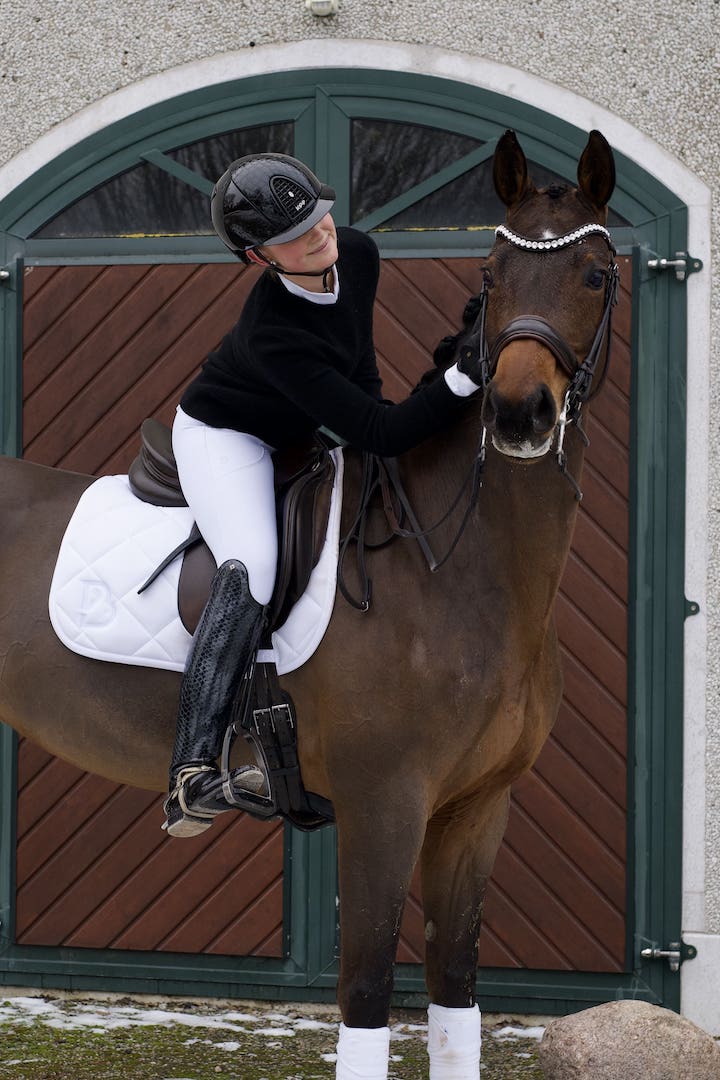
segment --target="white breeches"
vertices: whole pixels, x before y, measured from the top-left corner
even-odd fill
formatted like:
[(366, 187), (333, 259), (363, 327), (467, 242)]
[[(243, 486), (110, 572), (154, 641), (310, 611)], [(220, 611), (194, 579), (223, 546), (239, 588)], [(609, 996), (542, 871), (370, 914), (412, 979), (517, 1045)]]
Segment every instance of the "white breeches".
[(228, 429), (214, 428), (189, 416), (178, 407), (172, 431), (172, 442), (182, 490), (199, 528), (218, 565), (231, 558), (241, 560), (248, 571), (250, 591), (257, 602), (264, 605), (271, 599), (277, 568), (277, 529), (275, 507), (272, 448), (255, 436)]

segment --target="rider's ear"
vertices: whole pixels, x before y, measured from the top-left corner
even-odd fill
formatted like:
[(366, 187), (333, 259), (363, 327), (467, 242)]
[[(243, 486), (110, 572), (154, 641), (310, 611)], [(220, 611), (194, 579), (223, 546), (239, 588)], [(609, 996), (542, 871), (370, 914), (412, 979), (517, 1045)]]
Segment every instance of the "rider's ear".
[(254, 249), (249, 249), (244, 252), (247, 262), (248, 262), (263, 266), (267, 266), (268, 264), (267, 260), (263, 259)]
[(524, 154), (513, 131), (507, 130), (499, 140), (495, 150), (493, 165), (493, 178), (496, 192), (506, 206), (511, 207), (517, 204), (529, 193), (535, 190), (534, 186), (528, 175), (527, 162)]
[(589, 136), (588, 142), (579, 161), (577, 173), (579, 190), (585, 198), (597, 211), (601, 211), (608, 203), (614, 190), (616, 177), (613, 153), (609, 143), (599, 131), (593, 129)]

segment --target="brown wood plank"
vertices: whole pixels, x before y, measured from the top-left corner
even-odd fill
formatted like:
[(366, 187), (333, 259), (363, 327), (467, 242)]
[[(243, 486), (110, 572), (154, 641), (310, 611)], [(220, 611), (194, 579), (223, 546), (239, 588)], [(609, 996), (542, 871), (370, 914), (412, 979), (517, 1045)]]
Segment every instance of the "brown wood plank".
[(624, 755), (620, 755), (580, 713), (575, 710), (565, 698), (562, 704), (552, 733), (557, 741), (602, 788), (621, 810), (627, 809), (627, 794), (626, 763)]
[[(32, 295), (25, 306), (23, 348), (30, 352), (45, 334), (52, 333), (58, 321), (64, 319), (94, 282), (106, 273), (106, 268), (99, 266), (75, 266), (71, 267), (43, 267), (25, 268), (24, 282), (35, 276), (44, 282), (38, 296)], [(31, 390), (38, 380), (44, 377), (42, 368), (35, 376), (31, 365), (24, 383)]]
[(604, 582), (585, 565), (573, 550), (569, 558), (561, 585), (562, 594), (571, 599), (574, 604), (593, 624), (597, 631), (606, 637), (624, 657), (627, 652), (627, 608), (618, 597), (608, 591)]
[(581, 767), (559, 743), (552, 734), (547, 741), (533, 769), (572, 809), (577, 816), (619, 859), (624, 860), (626, 852), (626, 819), (623, 811)]
[(625, 923), (624, 912), (617, 909), (596, 889), (595, 885), (577, 871), (577, 867), (555, 843), (519, 806), (515, 805), (509, 821), (506, 840), (517, 856), (541, 878), (564, 906), (571, 911), (595, 941), (599, 954), (605, 954), (604, 962), (610, 970), (619, 970), (625, 946)]
[[(392, 312), (394, 319), (409, 331), (430, 357), (440, 338), (456, 332), (461, 320), (464, 299), (461, 291), (455, 290), (453, 298), (449, 296), (450, 280), (435, 265), (426, 263), (421, 270), (419, 260), (396, 259), (382, 261), (378, 295), (387, 309)], [(456, 316), (454, 320), (449, 317), (448, 306)]]
[(273, 879), (268, 887), (253, 900), (236, 918), (229, 922), (207, 947), (206, 951), (213, 954), (226, 955), (282, 956), (283, 952), (283, 884), (282, 875)]
[(217, 842), (194, 858), (185, 870), (173, 879), (173, 887), (164, 892), (144, 908), (137, 918), (113, 942), (114, 948), (159, 948), (174, 930), (214, 893), (218, 891), (224, 882), (267, 838), (268, 831), (278, 828), (277, 824), (269, 824), (246, 818), (242, 830), (234, 830), (232, 838), (223, 836), (223, 843)]
[(624, 910), (625, 896), (625, 877), (623, 861), (601, 843), (594, 832), (578, 818), (573, 808), (568, 806), (557, 793), (542, 780), (535, 771), (522, 777), (513, 787), (513, 798), (532, 820), (536, 821), (548, 835), (552, 836), (560, 849), (577, 865), (586, 878), (593, 882), (599, 890), (617, 910)]
[(605, 687), (620, 704), (625, 705), (627, 701), (627, 668), (624, 656), (605, 639), (596, 633), (592, 624), (564, 595), (559, 594), (555, 606), (555, 613), (558, 635), (561, 642), (571, 648), (585, 670)]
[(279, 879), (282, 866), (283, 843), (282, 828), (276, 827), (270, 834), (264, 836), (261, 843), (235, 864), (232, 870), (201, 902), (195, 904), (191, 912), (157, 943), (156, 948), (162, 950), (184, 952), (199, 946), (202, 951), (212, 951), (213, 942), (225, 932), (228, 925), (237, 922), (238, 913), (246, 911), (258, 897)]
[(37, 347), (26, 351), (25, 357), (28, 370), (38, 372), (43, 369), (45, 376), (34, 386), (27, 386), (23, 422), (24, 437), (27, 445), (31, 444), (41, 431), (65, 409), (93, 378), (101, 374), (110, 357), (132, 338), (147, 320), (153, 317), (157, 304), (152, 288), (151, 268), (139, 266), (122, 267), (124, 273), (108, 275), (97, 284), (99, 293), (97, 297), (84, 296), (83, 309), (90, 306), (90, 301), (102, 305), (99, 310), (92, 309), (93, 326), (88, 328), (89, 314), (81, 325), (68, 314), (77, 341), (69, 338), (61, 324), (57, 324), (44, 337)]
[(27, 738), (19, 738), (17, 754), (17, 788), (20, 792), (23, 786), (27, 784), (47, 766), (52, 759), (51, 755)]

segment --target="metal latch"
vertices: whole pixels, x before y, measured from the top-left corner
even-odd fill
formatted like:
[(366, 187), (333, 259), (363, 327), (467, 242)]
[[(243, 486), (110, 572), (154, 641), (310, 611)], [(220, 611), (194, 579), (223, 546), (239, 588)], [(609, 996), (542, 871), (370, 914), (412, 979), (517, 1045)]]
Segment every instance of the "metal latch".
[(674, 259), (656, 258), (649, 259), (647, 264), (648, 268), (657, 272), (663, 272), (670, 269), (674, 270), (677, 281), (684, 281), (691, 273), (700, 272), (703, 268), (703, 264), (701, 260), (691, 257), (688, 252), (676, 252)]
[(10, 271), (6, 268), (0, 268), (0, 283), (4, 283), (10, 280), (11, 276)]
[(640, 955), (645, 959), (667, 959), (671, 972), (677, 972), (680, 966), (684, 961), (694, 959), (697, 955), (697, 950), (694, 946), (681, 942), (670, 942), (668, 949), (664, 949), (654, 946), (642, 949)]

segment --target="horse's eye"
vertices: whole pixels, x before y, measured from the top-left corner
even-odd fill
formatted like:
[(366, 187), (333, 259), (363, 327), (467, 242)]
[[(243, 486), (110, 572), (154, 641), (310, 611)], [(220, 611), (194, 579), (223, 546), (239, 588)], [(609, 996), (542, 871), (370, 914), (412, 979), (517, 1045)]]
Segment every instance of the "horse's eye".
[(596, 290), (602, 288), (605, 282), (605, 271), (598, 269), (592, 269), (587, 276), (586, 282), (589, 287)]
[(493, 274), (489, 268), (485, 267), (483, 270), (483, 281), (486, 288), (492, 288), (494, 284)]

